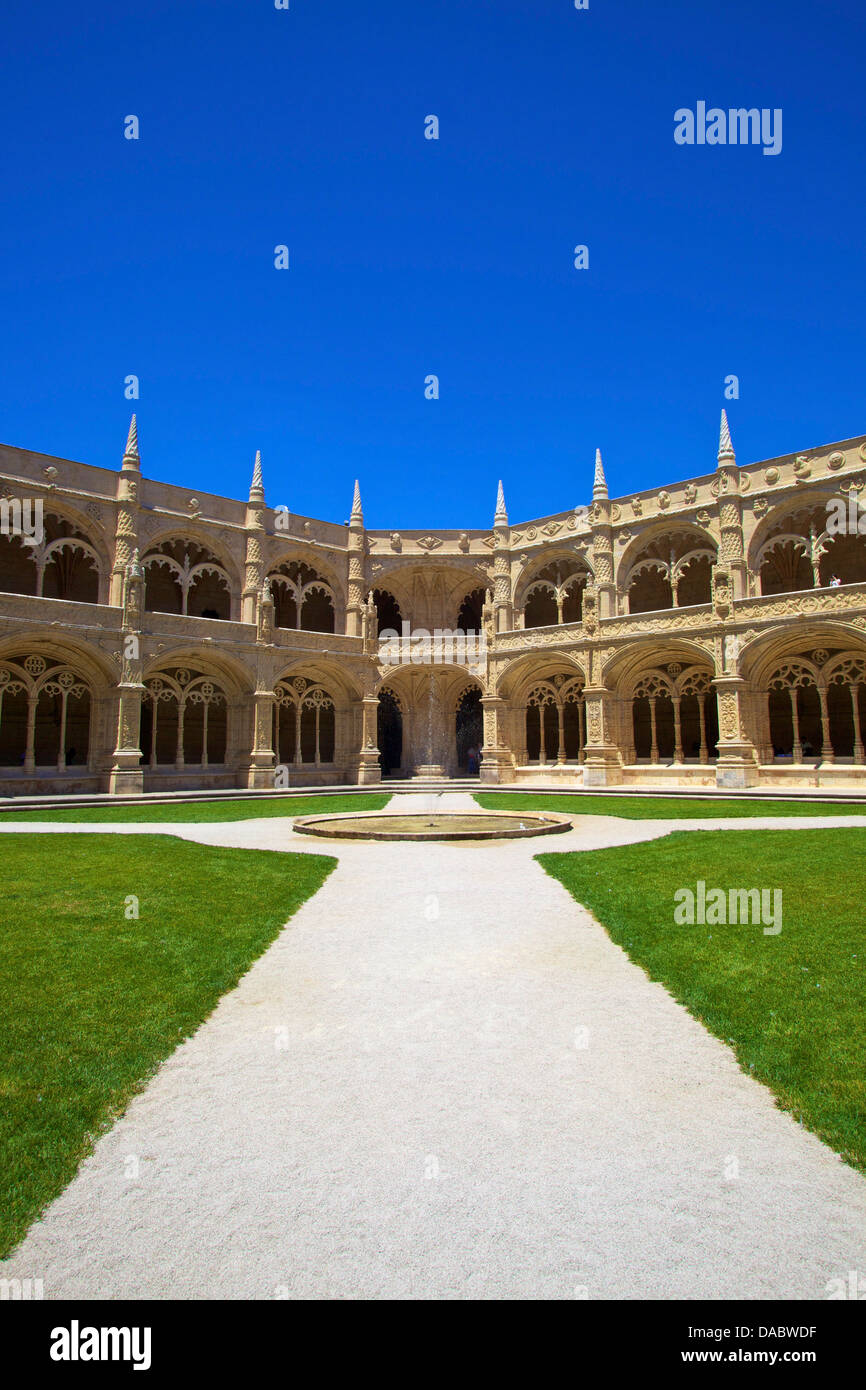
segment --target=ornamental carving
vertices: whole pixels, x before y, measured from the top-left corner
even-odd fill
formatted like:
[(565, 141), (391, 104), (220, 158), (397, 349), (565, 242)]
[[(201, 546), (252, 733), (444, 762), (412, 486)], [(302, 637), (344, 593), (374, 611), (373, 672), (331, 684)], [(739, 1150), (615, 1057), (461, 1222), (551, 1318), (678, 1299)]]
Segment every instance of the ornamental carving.
[(736, 740), (739, 732), (738, 703), (737, 695), (732, 691), (719, 692), (718, 699), (719, 726), (722, 737), (727, 741), (731, 742)]
[(431, 551), (443, 545), (442, 539), (432, 535), (427, 535), (417, 539), (417, 545), (422, 549), (426, 551)]

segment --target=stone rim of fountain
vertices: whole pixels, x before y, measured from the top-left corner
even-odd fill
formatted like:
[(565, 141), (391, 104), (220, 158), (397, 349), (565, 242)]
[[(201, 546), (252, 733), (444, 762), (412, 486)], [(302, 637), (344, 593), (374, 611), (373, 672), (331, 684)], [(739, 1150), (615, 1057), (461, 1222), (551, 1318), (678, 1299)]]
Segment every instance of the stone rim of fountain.
[[(408, 812), (390, 813), (386, 811), (323, 813), (295, 818), (293, 832), (325, 838), (368, 841), (414, 841), (418, 842), (469, 841), (497, 841), (565, 833), (573, 828), (573, 816), (552, 812), (479, 811)], [(496, 828), (489, 828), (492, 820), (499, 822)], [(365, 832), (364, 822), (374, 822)], [(387, 821), (394, 821), (394, 828), (388, 829)], [(406, 822), (417, 822), (417, 826), (407, 826)], [(473, 827), (472, 820), (480, 822)]]

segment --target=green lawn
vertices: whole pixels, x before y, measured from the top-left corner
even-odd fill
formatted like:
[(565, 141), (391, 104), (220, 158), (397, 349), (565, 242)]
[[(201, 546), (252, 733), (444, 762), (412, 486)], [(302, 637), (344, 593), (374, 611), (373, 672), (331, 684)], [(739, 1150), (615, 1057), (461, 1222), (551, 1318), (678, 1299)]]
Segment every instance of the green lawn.
[[(676, 832), (659, 841), (582, 853), (556, 853), (539, 855), (540, 864), (603, 924), (614, 941), (718, 1037), (731, 1044), (743, 1069), (771, 1087), (778, 1101), (853, 1165), (866, 1172), (866, 929), (863, 906), (866, 878), (862, 865), (866, 840), (861, 829)], [(783, 888), (782, 932), (766, 936), (761, 926), (674, 925), (674, 893), (677, 888), (695, 888), (699, 878), (710, 888)]]
[(752, 800), (746, 799), (735, 801), (693, 798), (612, 796), (603, 794), (569, 793), (547, 795), (528, 793), (478, 793), (473, 797), (482, 808), (522, 811), (545, 810), (575, 815), (606, 815), (629, 819), (703, 819), (781, 816), (866, 815), (866, 804), (858, 806), (843, 804), (809, 804), (799, 801)]
[[(4, 1023), (0, 1072), (0, 1255), (8, 1254), (43, 1208), (69, 1183), (96, 1136), (122, 1112), (131, 1097), (182, 1040), (192, 1034), (277, 935), (287, 918), (319, 888), (336, 863), (332, 857), (206, 847), (165, 836), (8, 835), (0, 839), (4, 876), (0, 937), (0, 1014)], [(139, 919), (126, 919), (128, 895), (139, 898)]]
[(390, 797), (390, 793), (361, 793), (356, 795), (322, 795), (270, 797), (259, 800), (248, 800), (128, 805), (51, 808), (23, 811), (0, 811), (0, 819), (13, 818), (15, 823), (61, 821), (109, 823), (192, 823), (236, 821), (270, 817), (289, 817), (329, 812), (336, 814), (346, 811), (371, 811), (383, 809)]

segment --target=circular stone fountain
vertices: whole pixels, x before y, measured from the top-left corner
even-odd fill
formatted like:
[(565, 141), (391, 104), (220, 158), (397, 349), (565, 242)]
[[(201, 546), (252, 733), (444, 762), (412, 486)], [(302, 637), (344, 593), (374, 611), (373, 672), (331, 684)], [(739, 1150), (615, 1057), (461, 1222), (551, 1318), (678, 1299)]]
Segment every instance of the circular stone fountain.
[(292, 826), (297, 833), (334, 838), (369, 840), (451, 841), (509, 839), (568, 832), (572, 827), (571, 817), (553, 813), (485, 812), (454, 812), (405, 813), (367, 812), (298, 817)]

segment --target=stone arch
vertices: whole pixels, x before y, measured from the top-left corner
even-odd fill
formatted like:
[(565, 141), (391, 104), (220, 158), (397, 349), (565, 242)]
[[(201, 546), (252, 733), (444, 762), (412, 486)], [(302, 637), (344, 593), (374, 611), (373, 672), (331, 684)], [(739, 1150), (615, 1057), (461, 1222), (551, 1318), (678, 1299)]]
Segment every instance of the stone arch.
[(583, 591), (593, 577), (591, 568), (584, 558), (572, 552), (559, 550), (536, 557), (525, 566), (515, 587), (514, 605), (518, 624), (526, 628), (532, 628), (581, 622)]
[(552, 652), (544, 655), (530, 654), (512, 660), (500, 675), (496, 691), (505, 703), (502, 721), (506, 742), (513, 750), (517, 765), (584, 764), (587, 739), (586, 705), (583, 692), (587, 683), (587, 671), (576, 657)]
[(185, 666), (166, 661), (145, 678), (142, 714), (141, 745), (145, 761), (153, 772), (160, 766), (169, 766), (178, 772), (190, 765), (203, 769), (226, 764), (228, 745), (228, 717), (231, 691), (220, 677), (195, 665)]
[(230, 620), (238, 602), (239, 588), (236, 575), (209, 543), (187, 534), (165, 535), (147, 548), (141, 562), (145, 575), (145, 611), (164, 612), (199, 617)]
[(403, 723), (406, 712), (403, 696), (387, 683), (380, 686), (378, 694), (379, 702), (377, 713), (377, 746), (379, 750), (379, 762), (383, 777), (401, 768), (403, 757)]
[[(4, 591), (92, 604), (106, 601), (109, 567), (108, 553), (102, 537), (86, 516), (53, 500), (43, 508), (41, 536), (34, 536), (32, 545), (24, 536), (0, 534), (0, 587)], [(28, 518), (35, 526), (36, 518), (32, 506), (28, 506)]]
[(479, 771), (484, 734), (482, 698), (484, 691), (480, 681), (473, 678), (457, 688), (453, 698), (457, 772), (474, 775)]
[(90, 769), (92, 760), (92, 731), (95, 689), (92, 681), (76, 662), (34, 650), (30, 641), (23, 647), (19, 638), (7, 655), (0, 656), (0, 768), (19, 771), (26, 776), (64, 775), (69, 767)]
[[(817, 492), (798, 496), (774, 508), (757, 526), (749, 546), (749, 568), (757, 578), (761, 594), (766, 596), (801, 591), (806, 589), (866, 581), (866, 536), (856, 529), (850, 534), (827, 529), (832, 522), (827, 508), (837, 495), (823, 488)], [(846, 498), (845, 525), (849, 521)]]
[(856, 676), (859, 662), (866, 660), (866, 638), (861, 630), (846, 622), (802, 621), (759, 634), (743, 645), (739, 655), (739, 671), (747, 683), (757, 744), (764, 763), (810, 761), (862, 761), (862, 728), (866, 728), (866, 689)]
[(477, 586), (467, 592), (462, 601), (458, 611), (456, 625), (458, 629), (464, 632), (480, 632), (482, 628), (482, 612), (485, 601), (486, 593), (485, 588)]
[(714, 683), (715, 671), (713, 657), (699, 645), (674, 638), (641, 641), (617, 652), (604, 667), (604, 684), (613, 692), (613, 716), (616, 738), (626, 764), (708, 764), (718, 753), (718, 709)]
[(275, 626), (303, 631), (336, 632), (338, 619), (338, 589), (318, 565), (305, 558), (292, 557), (283, 559), (269, 568), (267, 577), (271, 587), (275, 606)]
[(659, 526), (647, 528), (626, 547), (617, 567), (619, 589), (627, 596), (629, 613), (639, 613), (709, 603), (711, 599), (711, 570), (717, 559), (717, 545), (710, 533), (690, 523), (670, 522), (664, 527)]
[(290, 679), (277, 681), (274, 688), (274, 719), (273, 744), (278, 764), (293, 764), (299, 767), (306, 763), (318, 767), (334, 764), (336, 747), (336, 698), (321, 680), (298, 675)]
[(402, 631), (402, 624), (403, 618), (399, 602), (393, 593), (388, 588), (378, 587), (372, 590), (374, 602), (377, 614), (377, 637), (385, 630), (396, 631), (399, 635)]
[(363, 691), (356, 679), (333, 661), (312, 658), (308, 655), (288, 663), (274, 680), (273, 744), (277, 763), (302, 769), (314, 777), (321, 769), (332, 776), (335, 769), (344, 765), (352, 752), (360, 746), (360, 707)]

